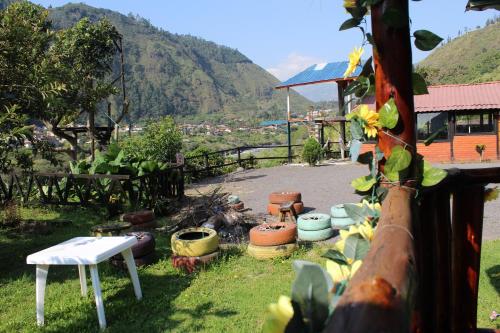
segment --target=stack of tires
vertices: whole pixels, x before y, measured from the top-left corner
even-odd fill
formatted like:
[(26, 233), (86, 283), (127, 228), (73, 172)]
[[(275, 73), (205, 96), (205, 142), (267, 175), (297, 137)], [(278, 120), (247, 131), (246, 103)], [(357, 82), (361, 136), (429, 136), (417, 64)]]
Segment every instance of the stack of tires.
[(132, 229), (135, 231), (140, 231), (149, 230), (157, 227), (157, 224), (155, 220), (155, 216), (153, 211), (149, 210), (143, 210), (145, 211), (140, 211), (127, 213), (122, 215), (121, 220), (132, 224)]
[(332, 228), (337, 229), (349, 229), (350, 226), (355, 224), (354, 220), (351, 219), (346, 212), (344, 206), (344, 204), (338, 204), (340, 205), (335, 205), (331, 207), (331, 224)]
[(213, 260), (218, 256), (219, 238), (215, 230), (203, 227), (199, 227), (197, 228), (189, 228), (178, 231), (171, 236), (171, 245), (173, 253), (172, 260), (173, 266), (177, 268), (185, 268), (188, 272), (192, 272), (197, 265), (207, 263)]
[[(138, 242), (131, 248), (135, 263), (137, 267), (140, 267), (152, 264), (155, 259), (155, 240), (153, 234), (146, 232), (132, 232), (125, 235), (126, 236), (134, 236), (137, 238)], [(126, 267), (123, 256), (120, 254), (111, 257), (111, 264), (118, 267), (122, 268)]]
[(267, 211), (270, 215), (275, 215), (275, 216), (279, 215), (279, 212), (281, 204), (289, 202), (293, 202), (294, 209), (297, 214), (301, 214), (304, 210), (304, 206), (302, 201), (301, 192), (288, 192), (274, 192), (269, 195), (269, 201)]
[(257, 259), (269, 259), (277, 257), (281, 257), (290, 256), (297, 248), (296, 238), (297, 236), (297, 226), (293, 223), (275, 222), (277, 223), (262, 224), (251, 229), (249, 235), (250, 240), (247, 251), (249, 255)]
[(244, 209), (244, 204), (237, 195), (229, 195), (227, 200), (230, 208), (231, 208), (237, 211), (240, 211)]
[(297, 221), (298, 231), (298, 236), (299, 240), (308, 241), (320, 241), (328, 239), (332, 237), (334, 233), (334, 231), (331, 226), (330, 216), (326, 214), (316, 213), (310, 213), (299, 216)]

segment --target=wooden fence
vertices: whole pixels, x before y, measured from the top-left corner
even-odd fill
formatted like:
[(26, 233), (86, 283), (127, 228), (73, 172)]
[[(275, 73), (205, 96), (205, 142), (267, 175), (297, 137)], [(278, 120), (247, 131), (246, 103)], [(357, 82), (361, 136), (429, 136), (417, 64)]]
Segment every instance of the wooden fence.
[[(288, 145), (263, 145), (259, 146), (246, 146), (238, 147), (187, 157), (185, 159), (185, 173), (196, 179), (200, 176), (209, 176), (218, 174), (215, 170), (233, 166), (244, 167), (253, 167), (258, 161), (267, 160), (281, 160), (290, 163), (294, 159), (300, 156), (296, 155), (290, 155), (287, 151), (284, 155), (278, 156), (268, 156), (258, 157), (253, 154), (256, 150), (263, 150), (281, 148), (289, 148)], [(340, 150), (332, 150), (333, 145), (340, 144), (337, 142), (329, 142), (325, 150), (326, 157), (340, 158)], [(302, 144), (290, 145), (291, 148), (299, 147), (303, 147)]]
[(382, 217), (370, 250), (357, 274), (350, 282), (334, 313), (326, 332), (333, 332), (500, 332), (496, 330), (476, 329), (477, 309), (485, 186), (489, 183), (500, 183), (500, 168), (449, 170), (449, 176), (440, 184), (419, 194), (422, 198), (418, 207), (415, 199), (415, 190), (403, 187), (392, 187), (382, 206)]
[(104, 175), (98, 174), (94, 175), (58, 173), (50, 173), (12, 174), (0, 176), (0, 203), (15, 199), (25, 202), (32, 202), (37, 201), (44, 204), (79, 205), (99, 204), (104, 205), (109, 204), (111, 195), (116, 195), (124, 202), (134, 207), (153, 207), (158, 200), (166, 198), (181, 198), (184, 194), (184, 176), (182, 167), (176, 166), (163, 171), (135, 177), (127, 175)]

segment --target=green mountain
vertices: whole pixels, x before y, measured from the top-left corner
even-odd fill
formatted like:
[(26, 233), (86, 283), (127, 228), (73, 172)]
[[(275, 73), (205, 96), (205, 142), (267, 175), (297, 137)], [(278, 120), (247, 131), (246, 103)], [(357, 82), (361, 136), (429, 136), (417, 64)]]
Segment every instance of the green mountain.
[(417, 71), (423, 74), (429, 84), (445, 84), (466, 83), (483, 82), (500, 80), (500, 22), (497, 18), (496, 20), (488, 20), (487, 25), (483, 28), (468, 32), (461, 36), (449, 41), (444, 45), (438, 48), (417, 65)]
[[(110, 10), (94, 8), (83, 4), (68, 4), (61, 7), (50, 9), (53, 22), (56, 28), (62, 28), (73, 24), (83, 17), (89, 17), (92, 21), (105, 17), (112, 22), (123, 36), (127, 92), (130, 98), (129, 119), (134, 122), (170, 115), (196, 121), (208, 120), (216, 122), (226, 122), (237, 119), (254, 120), (284, 118), (286, 107), (286, 93), (272, 89), (280, 82), (275, 77), (253, 62), (237, 50), (192, 36), (175, 34), (154, 27), (145, 19), (131, 15), (126, 16)], [(297, 112), (306, 111), (311, 102), (297, 93), (292, 94), (292, 104)], [(118, 68), (118, 62), (114, 65)]]

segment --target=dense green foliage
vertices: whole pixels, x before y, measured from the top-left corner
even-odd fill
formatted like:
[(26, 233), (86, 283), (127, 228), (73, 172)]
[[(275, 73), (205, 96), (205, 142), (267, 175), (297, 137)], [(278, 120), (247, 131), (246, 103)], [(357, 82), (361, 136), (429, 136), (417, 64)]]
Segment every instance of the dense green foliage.
[(320, 144), (316, 139), (311, 137), (305, 141), (302, 153), (302, 157), (304, 161), (308, 163), (310, 166), (314, 166), (321, 159), (322, 155), (322, 148)]
[(438, 48), (417, 65), (417, 72), (421, 73), (429, 84), (433, 85), (438, 84), (450, 84), (465, 83), (484, 82), (500, 80), (500, 21), (491, 21), (488, 25), (483, 28), (468, 32), (459, 37), (448, 41), (445, 45)]
[[(58, 28), (71, 26), (83, 17), (87, 17), (92, 21), (105, 17), (114, 25), (123, 36), (126, 67), (126, 83), (130, 100), (130, 118), (134, 123), (167, 115), (180, 116), (197, 121), (208, 120), (225, 123), (233, 119), (250, 119), (254, 118), (269, 119), (284, 117), (285, 101), (285, 93), (272, 89), (280, 82), (265, 70), (253, 63), (239, 51), (191, 36), (173, 34), (154, 27), (145, 19), (131, 15), (125, 16), (113, 11), (95, 8), (81, 4), (69, 4), (58, 8), (51, 9), (51, 17)], [(294, 92), (292, 102), (296, 110), (305, 110), (310, 102)], [(115, 62), (115, 72), (118, 73), (118, 62)]]
[(159, 121), (148, 123), (144, 130), (141, 134), (127, 138), (121, 144), (127, 155), (131, 155), (143, 160), (150, 160), (160, 162), (174, 162), (176, 153), (180, 152), (182, 147), (182, 134), (176, 125), (172, 117), (168, 116)]

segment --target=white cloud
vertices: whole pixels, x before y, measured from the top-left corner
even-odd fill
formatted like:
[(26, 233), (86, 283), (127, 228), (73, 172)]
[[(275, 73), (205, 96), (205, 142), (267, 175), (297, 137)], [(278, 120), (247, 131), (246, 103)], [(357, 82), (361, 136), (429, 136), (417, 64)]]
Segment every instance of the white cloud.
[(289, 54), (286, 59), (272, 68), (265, 69), (269, 72), (275, 76), (280, 80), (284, 81), (314, 64), (322, 63), (327, 62), (323, 59), (317, 58), (312, 56), (302, 55), (294, 52)]

